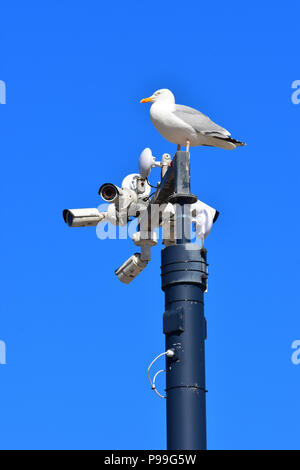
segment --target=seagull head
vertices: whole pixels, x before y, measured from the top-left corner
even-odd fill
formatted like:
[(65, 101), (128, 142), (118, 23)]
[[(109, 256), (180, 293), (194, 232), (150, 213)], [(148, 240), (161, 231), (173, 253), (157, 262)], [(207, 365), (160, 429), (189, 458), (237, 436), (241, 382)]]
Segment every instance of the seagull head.
[(164, 102), (172, 104), (176, 103), (175, 102), (175, 98), (173, 94), (170, 90), (166, 89), (162, 89), (155, 91), (151, 97), (145, 98), (140, 101), (140, 103), (145, 103), (150, 102), (154, 103), (155, 102)]

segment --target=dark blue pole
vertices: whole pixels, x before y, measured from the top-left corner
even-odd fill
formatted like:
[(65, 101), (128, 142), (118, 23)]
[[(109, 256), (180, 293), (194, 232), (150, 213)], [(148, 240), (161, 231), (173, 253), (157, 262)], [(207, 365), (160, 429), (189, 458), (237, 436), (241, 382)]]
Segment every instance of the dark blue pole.
[[(163, 319), (163, 327), (166, 340), (166, 350), (171, 349), (175, 350), (175, 356), (166, 359), (167, 431), (167, 449), (172, 450), (186, 450), (206, 449), (206, 406), (205, 373), (205, 355), (206, 321), (204, 315), (204, 293), (206, 289), (207, 275), (206, 251), (196, 244), (187, 243), (190, 238), (189, 230), (172, 246), (166, 247), (162, 252), (162, 288), (165, 293), (165, 311)], [(189, 153), (178, 151), (173, 161), (175, 166), (175, 193), (170, 199), (173, 204), (175, 202), (182, 206), (194, 202), (195, 198), (190, 192), (190, 182)], [(177, 226), (188, 226), (184, 211), (177, 213)]]

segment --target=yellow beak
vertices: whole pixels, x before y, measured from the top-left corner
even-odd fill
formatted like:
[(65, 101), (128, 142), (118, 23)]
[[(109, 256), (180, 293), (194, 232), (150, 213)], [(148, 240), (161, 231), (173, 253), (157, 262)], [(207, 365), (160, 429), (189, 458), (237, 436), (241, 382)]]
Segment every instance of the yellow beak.
[(153, 102), (153, 98), (151, 97), (147, 97), (149, 98), (145, 98), (140, 101), (140, 103), (142, 103)]

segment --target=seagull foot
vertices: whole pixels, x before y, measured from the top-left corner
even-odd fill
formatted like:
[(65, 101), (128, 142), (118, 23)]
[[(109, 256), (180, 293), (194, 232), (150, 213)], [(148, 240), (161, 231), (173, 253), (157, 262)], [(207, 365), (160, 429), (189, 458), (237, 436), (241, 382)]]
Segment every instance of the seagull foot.
[(190, 141), (188, 139), (186, 142), (186, 152), (189, 152), (190, 145)]

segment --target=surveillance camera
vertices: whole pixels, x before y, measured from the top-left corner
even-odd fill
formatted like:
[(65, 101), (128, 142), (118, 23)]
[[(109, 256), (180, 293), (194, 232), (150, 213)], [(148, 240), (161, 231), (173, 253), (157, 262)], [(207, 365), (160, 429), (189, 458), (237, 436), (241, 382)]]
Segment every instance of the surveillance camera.
[(139, 275), (141, 271), (147, 266), (148, 262), (149, 261), (143, 260), (141, 258), (141, 254), (139, 253), (135, 253), (135, 254), (131, 256), (128, 260), (123, 263), (121, 267), (118, 268), (115, 272), (115, 273), (120, 281), (126, 284), (128, 284)]
[(146, 205), (149, 204), (149, 197), (151, 190), (150, 185), (144, 180), (142, 180), (139, 174), (130, 174), (123, 179), (121, 188), (111, 183), (106, 183), (101, 186), (99, 190), (100, 195), (104, 201), (110, 203), (107, 214), (106, 219), (114, 225), (118, 225), (125, 226), (129, 221), (131, 217), (136, 217), (144, 210)]
[(105, 202), (109, 202), (110, 203), (115, 202), (120, 194), (120, 188), (119, 188), (113, 184), (109, 183), (103, 183), (99, 190), (99, 194)]
[(135, 212), (136, 206), (139, 206), (139, 203), (142, 203), (147, 199), (151, 192), (151, 187), (146, 181), (141, 178), (139, 174), (130, 174), (123, 179), (122, 184), (120, 188), (115, 185), (111, 183), (106, 183), (101, 186), (99, 190), (99, 194), (105, 202), (113, 203), (116, 207), (117, 212), (123, 212), (128, 211), (130, 206), (134, 208), (133, 212)]
[(206, 209), (208, 211), (212, 218), (214, 224), (216, 222), (219, 216), (219, 211), (208, 205), (199, 200), (197, 200), (197, 202), (191, 205), (192, 217), (196, 217), (203, 209)]
[(206, 204), (199, 200), (195, 203), (191, 205), (191, 210), (193, 221), (195, 224), (196, 234), (197, 238), (201, 239), (202, 241), (208, 236), (211, 231), (213, 225), (216, 221), (220, 213), (215, 209)]
[(123, 210), (129, 206), (133, 202), (137, 202), (137, 193), (133, 190), (125, 188), (120, 188), (110, 183), (105, 183), (100, 187), (99, 192), (100, 195), (105, 202), (113, 203), (117, 205), (119, 210)]
[(63, 210), (63, 217), (66, 224), (71, 227), (97, 226), (99, 222), (103, 221), (105, 218), (105, 213), (101, 213), (95, 208), (88, 208), (86, 209), (67, 209)]

